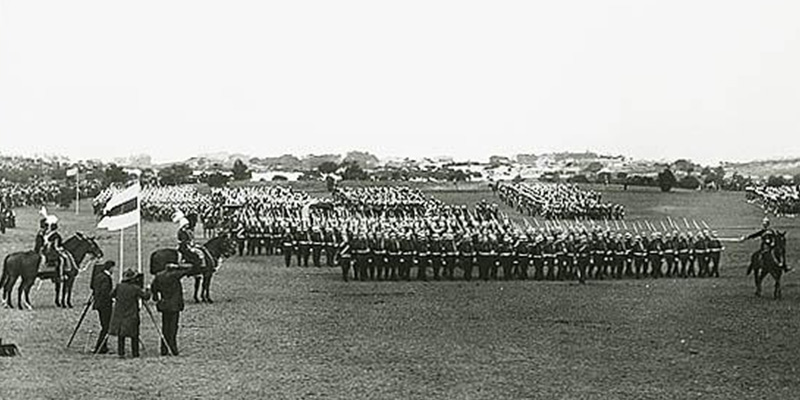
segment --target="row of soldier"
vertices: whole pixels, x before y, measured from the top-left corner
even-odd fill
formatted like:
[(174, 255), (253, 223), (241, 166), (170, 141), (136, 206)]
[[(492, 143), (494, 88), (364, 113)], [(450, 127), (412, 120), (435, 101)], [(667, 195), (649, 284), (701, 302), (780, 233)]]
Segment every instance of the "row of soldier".
[(329, 266), (340, 265), (344, 279), (412, 279), (411, 269), (415, 269), (417, 279), (426, 279), (430, 271), (432, 279), (453, 279), (459, 274), (465, 279), (473, 278), (473, 271), (478, 271), (477, 278), (493, 279), (500, 276), (504, 279), (569, 279), (643, 277), (695, 277), (719, 276), (720, 258), (723, 248), (717, 236), (707, 230), (695, 232), (683, 231), (651, 232), (643, 234), (597, 228), (591, 229), (531, 228), (524, 230), (505, 224), (471, 221), (466, 224), (459, 222), (432, 223), (409, 219), (392, 221), (378, 218), (340, 219), (317, 216), (313, 225), (296, 219), (275, 220), (271, 233), (260, 237), (245, 237), (240, 230), (236, 232), (240, 254), (282, 254), (287, 268), (294, 259), (297, 266), (323, 266)]
[(497, 192), (498, 196), (508, 205), (524, 215), (531, 216), (539, 216), (549, 220), (556, 219), (583, 219), (606, 220), (624, 220), (625, 212), (623, 205), (602, 202), (600, 193), (595, 191), (583, 190), (572, 184), (516, 183), (499, 185)]
[(772, 186), (746, 187), (746, 197), (748, 201), (760, 204), (766, 211), (778, 215), (783, 215), (794, 216), (800, 214), (800, 186), (796, 185), (789, 186)]
[(14, 208), (30, 206), (39, 206), (50, 203), (54, 203), (58, 201), (62, 191), (61, 185), (56, 180), (44, 180), (34, 181), (25, 184), (10, 182), (4, 180), (0, 180), (0, 201), (6, 208)]

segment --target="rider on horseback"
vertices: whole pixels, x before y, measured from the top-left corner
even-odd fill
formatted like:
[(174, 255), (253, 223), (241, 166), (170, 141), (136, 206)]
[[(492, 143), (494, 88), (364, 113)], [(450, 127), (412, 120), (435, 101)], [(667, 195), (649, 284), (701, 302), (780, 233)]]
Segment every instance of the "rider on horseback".
[[(773, 265), (782, 265), (775, 258), (773, 251), (776, 243), (776, 232), (770, 228), (770, 219), (765, 216), (762, 221), (762, 229), (754, 233), (747, 236), (743, 236), (740, 240), (741, 242), (756, 238), (761, 238), (761, 247), (753, 254), (753, 258), (756, 258), (762, 262), (766, 261), (764, 257), (772, 257)], [(791, 269), (787, 266), (783, 266), (784, 271), (788, 272)]]
[(40, 212), (44, 217), (40, 221), (40, 231), (37, 233), (34, 251), (42, 255), (44, 259), (44, 265), (55, 265), (56, 273), (56, 279), (61, 280), (65, 279), (66, 272), (73, 267), (70, 257), (63, 247), (63, 240), (58, 230), (58, 220), (57, 216), (47, 214), (46, 209), (42, 208)]
[(184, 257), (184, 259), (191, 263), (193, 267), (199, 269), (203, 267), (203, 261), (204, 256), (202, 250), (197, 247), (194, 242), (194, 231), (197, 221), (197, 215), (194, 213), (190, 213), (184, 217), (183, 212), (177, 211), (174, 219), (178, 221), (179, 227), (177, 234), (178, 242), (179, 242), (178, 249), (179, 253)]

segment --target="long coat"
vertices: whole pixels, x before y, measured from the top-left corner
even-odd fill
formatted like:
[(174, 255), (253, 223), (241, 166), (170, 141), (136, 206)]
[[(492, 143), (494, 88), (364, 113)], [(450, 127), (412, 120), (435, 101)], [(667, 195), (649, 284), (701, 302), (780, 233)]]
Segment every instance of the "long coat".
[(179, 312), (184, 310), (183, 290), (181, 280), (185, 273), (181, 271), (167, 269), (157, 274), (152, 283), (151, 288), (154, 298), (157, 302), (157, 311), (174, 313)]
[(109, 329), (109, 334), (124, 337), (137, 337), (139, 334), (140, 323), (139, 308), (139, 299), (145, 300), (149, 299), (149, 292), (145, 291), (135, 284), (128, 281), (123, 281), (112, 291), (111, 296), (116, 299)]
[(97, 310), (104, 309), (112, 310), (112, 279), (110, 275), (106, 273), (100, 268), (94, 272), (92, 279), (91, 286), (94, 300), (93, 305), (93, 309)]

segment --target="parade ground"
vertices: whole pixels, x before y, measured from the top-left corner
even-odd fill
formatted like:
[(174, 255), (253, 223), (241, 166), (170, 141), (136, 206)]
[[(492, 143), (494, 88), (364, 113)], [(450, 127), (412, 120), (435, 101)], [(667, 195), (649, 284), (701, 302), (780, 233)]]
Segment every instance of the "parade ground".
[[(280, 256), (236, 256), (226, 260), (211, 284), (212, 305), (191, 302), (192, 279), (183, 280), (187, 309), (182, 313), (178, 341), (181, 352), (178, 357), (159, 357), (157, 332), (143, 308), (141, 328), (144, 348), (140, 359), (118, 359), (116, 355), (90, 355), (99, 327), (96, 313), (89, 313), (70, 348), (64, 348), (90, 294), (88, 271), (78, 276), (71, 310), (58, 309), (53, 303), (53, 283), (37, 283), (30, 296), (35, 310), (0, 309), (0, 339), (20, 347), (19, 357), (0, 357), (0, 399), (264, 399), (268, 398), (481, 399), (795, 399), (800, 388), (800, 288), (798, 284), (800, 225), (797, 219), (773, 218), (773, 227), (788, 231), (788, 261), (796, 270), (784, 277), (783, 300), (772, 300), (772, 278), (765, 279), (764, 297), (756, 298), (752, 276), (745, 276), (749, 255), (758, 248), (758, 242), (725, 242), (720, 278), (591, 280), (584, 286), (575, 282), (533, 281), (343, 282), (338, 268), (285, 268)], [(607, 200), (626, 206), (626, 222), (647, 220), (657, 224), (669, 217), (680, 224), (707, 223), (725, 239), (757, 231), (764, 211), (745, 202), (742, 192), (676, 191), (664, 194), (650, 188), (593, 187)], [(78, 216), (73, 210), (49, 210), (60, 216), (59, 228), (65, 238), (77, 230), (96, 235), (107, 259), (118, 261), (119, 234), (98, 230), (87, 200)], [(0, 235), (0, 256), (32, 247), (39, 216), (35, 208), (16, 209), (18, 227)], [(471, 205), (484, 199), (500, 204), (500, 209), (521, 225), (521, 216), (505, 206), (483, 185), (430, 188), (427, 194), (449, 203)], [(148, 271), (147, 258), (154, 249), (176, 246), (175, 224), (146, 222), (142, 225), (143, 269)], [(125, 231), (125, 267), (137, 267), (135, 227)]]

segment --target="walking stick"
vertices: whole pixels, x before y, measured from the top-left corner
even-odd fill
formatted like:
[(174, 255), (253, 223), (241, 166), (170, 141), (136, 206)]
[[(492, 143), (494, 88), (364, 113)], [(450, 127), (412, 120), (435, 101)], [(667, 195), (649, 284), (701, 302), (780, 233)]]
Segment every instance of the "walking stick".
[(84, 319), (89, 309), (93, 302), (93, 294), (90, 294), (89, 298), (76, 326), (74, 329), (66, 347), (69, 348), (73, 341), (76, 335), (78, 330)]
[(147, 302), (143, 302), (145, 308), (156, 331), (158, 332), (161, 339), (168, 349), (171, 355), (176, 355), (175, 351), (173, 350), (163, 334), (162, 330), (158, 326), (156, 320)]

